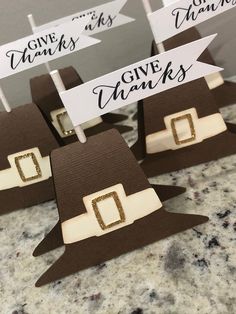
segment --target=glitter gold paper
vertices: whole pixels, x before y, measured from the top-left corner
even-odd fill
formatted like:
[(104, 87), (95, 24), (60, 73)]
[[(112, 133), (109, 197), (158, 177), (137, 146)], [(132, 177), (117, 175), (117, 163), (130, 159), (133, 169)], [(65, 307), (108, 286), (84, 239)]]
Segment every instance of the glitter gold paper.
[[(15, 157), (15, 164), (16, 166), (21, 179), (24, 182), (28, 182), (42, 177), (42, 172), (40, 166), (34, 153), (28, 153), (21, 156)], [(37, 174), (33, 176), (29, 177), (26, 177), (24, 173), (24, 172), (21, 167), (20, 162), (22, 159), (26, 159), (27, 158), (31, 158), (33, 163), (35, 167), (35, 169)]]
[(56, 116), (59, 126), (61, 130), (64, 135), (69, 136), (75, 134), (75, 133), (74, 129), (69, 130), (65, 130), (65, 129), (62, 122), (62, 118), (68, 115), (66, 111), (62, 113), (61, 113)]
[[(171, 126), (174, 138), (176, 145), (179, 145), (191, 142), (195, 140), (196, 138), (196, 134), (192, 118), (191, 114), (186, 114), (181, 116), (180, 116), (171, 120)], [(182, 140), (180, 140), (177, 132), (176, 126), (176, 122), (183, 120), (185, 120), (186, 119), (188, 121), (191, 133), (191, 135), (189, 138)]]
[[(125, 215), (123, 207), (117, 193), (115, 191), (103, 195), (99, 197), (92, 200), (92, 205), (97, 219), (100, 226), (102, 230), (105, 230), (124, 222), (125, 222)], [(105, 223), (100, 212), (98, 207), (98, 203), (104, 200), (108, 199), (109, 198), (113, 198), (114, 201), (117, 207), (120, 217), (120, 219), (107, 225)]]

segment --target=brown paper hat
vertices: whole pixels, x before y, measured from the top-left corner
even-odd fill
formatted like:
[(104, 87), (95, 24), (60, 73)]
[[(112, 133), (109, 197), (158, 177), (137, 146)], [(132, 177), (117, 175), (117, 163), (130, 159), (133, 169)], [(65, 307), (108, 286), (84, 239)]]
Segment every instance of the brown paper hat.
[[(224, 84), (212, 89), (211, 90), (215, 98), (216, 104), (218, 108), (230, 105), (236, 103), (236, 83), (224, 80)], [(164, 46), (167, 51), (172, 49), (199, 39), (202, 38), (200, 34), (196, 28), (191, 28), (169, 39), (164, 42)], [(209, 50), (207, 48), (202, 54), (198, 60), (202, 62), (207, 63), (212, 65), (216, 65), (214, 60)], [(157, 49), (155, 42), (153, 40), (152, 47), (152, 55), (158, 54)]]
[[(42, 255), (52, 250), (56, 249), (60, 247), (64, 244), (62, 235), (61, 224), (60, 219), (55, 226), (53, 228), (38, 245), (35, 249), (32, 255), (36, 257)], [(151, 184), (152, 188), (153, 188), (160, 199), (161, 202), (165, 202), (165, 201), (178, 196), (186, 192), (186, 188), (178, 186), (161, 185), (157, 185)]]
[[(210, 92), (205, 80), (202, 78), (164, 92), (160, 93), (146, 99), (139, 103), (138, 108), (138, 122), (139, 140), (132, 148), (132, 150), (138, 160), (143, 159), (141, 166), (147, 176), (151, 177), (156, 175), (175, 171), (205, 162), (211, 161), (236, 153), (236, 127), (232, 124), (225, 124), (215, 105), (214, 97)], [(221, 119), (220, 123), (221, 129), (225, 127), (225, 131), (221, 131), (217, 134), (192, 145), (185, 147), (185, 143), (180, 141), (178, 131), (175, 124), (181, 120), (186, 122), (190, 134), (188, 139), (189, 143), (197, 138), (202, 131), (201, 127), (196, 127), (192, 110), (195, 110), (199, 119), (204, 118), (209, 120), (209, 116), (217, 114), (217, 119)], [(147, 136), (156, 136), (160, 139), (160, 131), (166, 132), (167, 128), (165, 124), (164, 119), (172, 114), (176, 115), (171, 120), (171, 128), (169, 128), (168, 138), (175, 142), (178, 149), (167, 148), (157, 152), (147, 152)], [(160, 149), (160, 141), (159, 145), (156, 149)]]
[(4, 112), (0, 112), (0, 145), (1, 149), (0, 160), (0, 214), (4, 214), (19, 209), (27, 207), (47, 201), (54, 198), (54, 190), (50, 167), (50, 161), (49, 157), (52, 150), (59, 147), (57, 142), (47, 125), (41, 113), (35, 104), (28, 104), (14, 109), (10, 113)]
[[(33, 102), (37, 104), (46, 119), (47, 123), (54, 133), (58, 140), (61, 145), (69, 144), (77, 141), (77, 138), (73, 131), (72, 124), (70, 130), (63, 128), (63, 119), (65, 119), (65, 112), (64, 107), (59, 95), (53, 82), (49, 74), (45, 74), (34, 78), (30, 80), (31, 91)], [(95, 125), (85, 130), (86, 136), (90, 136), (104, 131), (110, 129), (114, 127), (117, 128), (120, 133), (124, 133), (133, 129), (129, 126), (121, 125), (112, 125), (112, 123), (118, 122), (127, 119), (127, 116), (120, 114), (111, 113), (102, 117), (102, 122)], [(83, 83), (83, 82), (79, 75), (73, 67), (69, 67), (59, 70), (59, 71), (66, 89), (70, 89), (79, 85)], [(51, 115), (54, 111), (55, 115), (55, 120), (58, 125), (59, 133), (52, 124), (53, 119)], [(58, 123), (58, 118), (60, 122)]]
[(207, 221), (208, 217), (196, 215), (176, 214), (169, 213), (162, 207), (161, 203), (125, 142), (116, 130), (111, 130), (89, 138), (85, 145), (78, 142), (53, 151), (51, 158), (58, 209), (63, 232), (63, 236), (65, 244), (65, 253), (40, 277), (35, 286), (40, 286), (64, 277), (86, 268), (99, 264), (123, 254)]

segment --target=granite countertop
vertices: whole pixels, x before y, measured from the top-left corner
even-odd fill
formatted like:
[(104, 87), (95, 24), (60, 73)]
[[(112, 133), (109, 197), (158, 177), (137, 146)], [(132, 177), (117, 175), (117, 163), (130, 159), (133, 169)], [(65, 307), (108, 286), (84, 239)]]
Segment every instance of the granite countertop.
[[(193, 314), (197, 313), (236, 314), (236, 167), (236, 155), (223, 159), (154, 178), (150, 182), (187, 186), (187, 192), (180, 196), (165, 203), (166, 208), (172, 212), (177, 212), (208, 215), (210, 219), (208, 223), (173, 236), (100, 265), (81, 272), (40, 288), (35, 288), (34, 284), (39, 277), (63, 252), (63, 247), (38, 258), (32, 257), (32, 251), (39, 242), (57, 221), (57, 212), (55, 201), (22, 210), (0, 217), (0, 313), (5, 314), (57, 313), (102, 314)], [(228, 121), (236, 122), (236, 105), (222, 109), (222, 113)], [(136, 138), (136, 131), (132, 131), (124, 137), (131, 144)], [(133, 116), (136, 106), (132, 105), (122, 110)], [(136, 128), (136, 122), (130, 119), (128, 123)]]

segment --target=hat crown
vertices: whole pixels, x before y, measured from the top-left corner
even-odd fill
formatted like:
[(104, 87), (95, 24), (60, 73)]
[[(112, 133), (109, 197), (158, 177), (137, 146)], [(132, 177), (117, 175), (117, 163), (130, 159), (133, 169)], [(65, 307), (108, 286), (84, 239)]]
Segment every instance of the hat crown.
[[(31, 91), (33, 102), (37, 104), (37, 105), (50, 121), (51, 119), (50, 115), (51, 111), (64, 107), (64, 106), (54, 84), (49, 73), (41, 76), (35, 77), (30, 80)], [(65, 85), (66, 89), (70, 89), (83, 83), (83, 82), (76, 70), (72, 67), (69, 67), (59, 70), (59, 72)]]
[(9, 168), (9, 163), (6, 156), (37, 147), (41, 153), (42, 157), (49, 156), (52, 150), (58, 147), (58, 144), (56, 140), (47, 125), (41, 113), (35, 104), (31, 103), (18, 107), (14, 109), (9, 113), (5, 112), (0, 112), (0, 135), (1, 133), (0, 142), (1, 151), (0, 158), (0, 170), (5, 170), (3, 169)]
[(83, 197), (87, 196), (118, 184), (122, 184), (127, 196), (149, 188), (151, 187), (147, 179), (122, 137), (115, 129), (90, 137), (86, 143), (82, 144), (78, 142), (56, 150), (52, 154), (51, 160), (54, 178), (59, 214), (62, 222), (86, 212), (86, 208), (83, 202)]

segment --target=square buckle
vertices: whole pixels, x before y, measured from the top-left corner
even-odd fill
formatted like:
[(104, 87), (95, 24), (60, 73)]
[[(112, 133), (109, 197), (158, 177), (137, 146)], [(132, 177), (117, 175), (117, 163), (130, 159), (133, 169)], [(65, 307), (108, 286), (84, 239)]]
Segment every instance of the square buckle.
[[(191, 142), (195, 140), (196, 138), (196, 132), (195, 130), (193, 121), (192, 116), (189, 112), (188, 114), (185, 114), (176, 118), (171, 119), (171, 127), (173, 135), (176, 145), (179, 145)], [(188, 138), (183, 140), (182, 141), (179, 137), (176, 127), (176, 122), (178, 122), (182, 120), (187, 120), (188, 122), (191, 134), (192, 135)]]
[[(21, 180), (24, 182), (29, 182), (42, 177), (42, 172), (38, 161), (34, 153), (33, 152), (31, 153), (27, 153), (23, 155), (15, 157), (14, 159), (16, 167), (20, 176)], [(36, 175), (30, 177), (26, 177), (22, 168), (20, 162), (21, 161), (27, 158), (31, 158), (34, 165), (36, 171)]]
[[(95, 215), (102, 230), (105, 230), (124, 222), (125, 222), (125, 214), (120, 200), (117, 193), (115, 191), (103, 195), (92, 200), (92, 205)], [(120, 219), (109, 224), (105, 224), (104, 220), (103, 220), (102, 216), (98, 207), (98, 203), (107, 199), (112, 197), (116, 205), (120, 218)]]
[(65, 110), (64, 112), (57, 114), (56, 117), (57, 121), (61, 131), (65, 136), (69, 136), (75, 134), (75, 133), (74, 129), (68, 130), (65, 129), (63, 124), (62, 119), (67, 116), (68, 116), (67, 112)]

